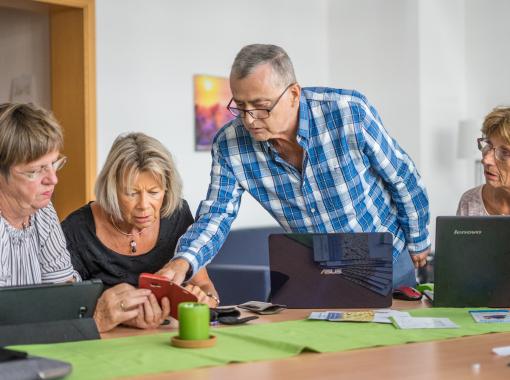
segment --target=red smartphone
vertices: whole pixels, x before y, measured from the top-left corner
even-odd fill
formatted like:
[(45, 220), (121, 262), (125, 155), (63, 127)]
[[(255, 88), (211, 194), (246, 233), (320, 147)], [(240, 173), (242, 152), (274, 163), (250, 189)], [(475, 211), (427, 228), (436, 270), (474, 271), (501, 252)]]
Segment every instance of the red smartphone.
[(160, 304), (163, 297), (167, 297), (170, 301), (171, 310), (169, 315), (178, 320), (178, 305), (182, 302), (198, 302), (198, 298), (186, 289), (170, 281), (166, 277), (148, 273), (140, 273), (138, 285), (141, 288), (150, 289), (155, 296)]

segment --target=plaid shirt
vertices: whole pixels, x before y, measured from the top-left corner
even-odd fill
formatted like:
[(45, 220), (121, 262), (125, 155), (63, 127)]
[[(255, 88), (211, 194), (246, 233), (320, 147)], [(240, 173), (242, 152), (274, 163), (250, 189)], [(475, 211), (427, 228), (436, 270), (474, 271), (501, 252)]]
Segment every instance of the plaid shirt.
[(387, 133), (377, 112), (358, 91), (327, 88), (303, 88), (300, 101), (297, 140), (304, 150), (302, 173), (283, 160), (268, 142), (259, 142), (253, 139), (243, 126), (241, 119), (235, 119), (224, 126), (217, 134), (213, 142), (211, 180), (206, 200), (202, 201), (197, 212), (196, 221), (179, 240), (175, 258), (184, 258), (190, 263), (194, 272), (211, 261), (222, 245), (238, 212), (242, 194), (246, 190), (273, 216), (286, 231), (303, 233), (360, 232), (390, 232), (394, 235), (393, 253), (394, 261), (406, 247), (411, 252), (420, 252), (430, 246), (428, 229), (429, 215), (427, 194), (412, 160)]

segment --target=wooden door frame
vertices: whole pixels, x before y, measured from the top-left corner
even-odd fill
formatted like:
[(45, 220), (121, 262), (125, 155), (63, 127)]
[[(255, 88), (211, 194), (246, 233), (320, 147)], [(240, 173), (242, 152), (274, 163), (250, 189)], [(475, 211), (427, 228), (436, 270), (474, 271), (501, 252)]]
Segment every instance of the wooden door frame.
[(64, 153), (69, 159), (63, 170), (59, 172), (59, 183), (54, 190), (53, 203), (60, 218), (64, 218), (71, 212), (94, 198), (94, 187), (97, 166), (96, 127), (96, 72), (95, 39), (95, 0), (0, 0), (0, 6), (28, 11), (47, 12), (49, 18), (51, 105), (51, 109), (62, 126), (64, 133)]
[(52, 109), (64, 130), (64, 151), (70, 159), (67, 166), (59, 176), (60, 182), (56, 189), (54, 203), (60, 217), (64, 218), (72, 211), (93, 199), (97, 165), (96, 122), (96, 66), (95, 43), (95, 0), (33, 0), (33, 2), (49, 5), (51, 64), (51, 95)]

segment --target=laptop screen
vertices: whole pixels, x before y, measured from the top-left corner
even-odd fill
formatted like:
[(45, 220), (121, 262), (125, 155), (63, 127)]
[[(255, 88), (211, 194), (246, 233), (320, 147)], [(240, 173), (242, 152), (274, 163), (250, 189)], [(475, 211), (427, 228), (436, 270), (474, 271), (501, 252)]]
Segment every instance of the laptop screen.
[(465, 217), (457, 216), (438, 217), (436, 224), (436, 245), (434, 263), (434, 306), (455, 307), (506, 307), (510, 306), (510, 217), (496, 216)]

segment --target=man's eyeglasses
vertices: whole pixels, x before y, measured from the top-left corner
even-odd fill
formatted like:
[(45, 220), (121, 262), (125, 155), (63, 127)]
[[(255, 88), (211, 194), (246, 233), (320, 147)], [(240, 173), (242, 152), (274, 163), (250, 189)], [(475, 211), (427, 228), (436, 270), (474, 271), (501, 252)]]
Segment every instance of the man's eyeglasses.
[(510, 151), (507, 149), (501, 146), (494, 148), (491, 142), (486, 138), (478, 138), (477, 141), (478, 145), (478, 149), (482, 152), (482, 156), (486, 156), (492, 149), (494, 152), (495, 158), (500, 161), (505, 162), (509, 160), (510, 160)]
[(233, 101), (233, 97), (230, 101), (227, 106), (227, 108), (235, 117), (246, 118), (248, 113), (253, 119), (265, 119), (269, 117), (271, 112), (288, 89), (296, 83), (290, 83), (281, 94), (275, 101), (271, 107), (267, 109), (242, 109), (230, 106)]
[(31, 181), (37, 180), (43, 177), (47, 173), (51, 170), (58, 171), (63, 168), (63, 167), (67, 161), (67, 156), (62, 156), (50, 164), (41, 166), (37, 169), (30, 171), (17, 171)]

